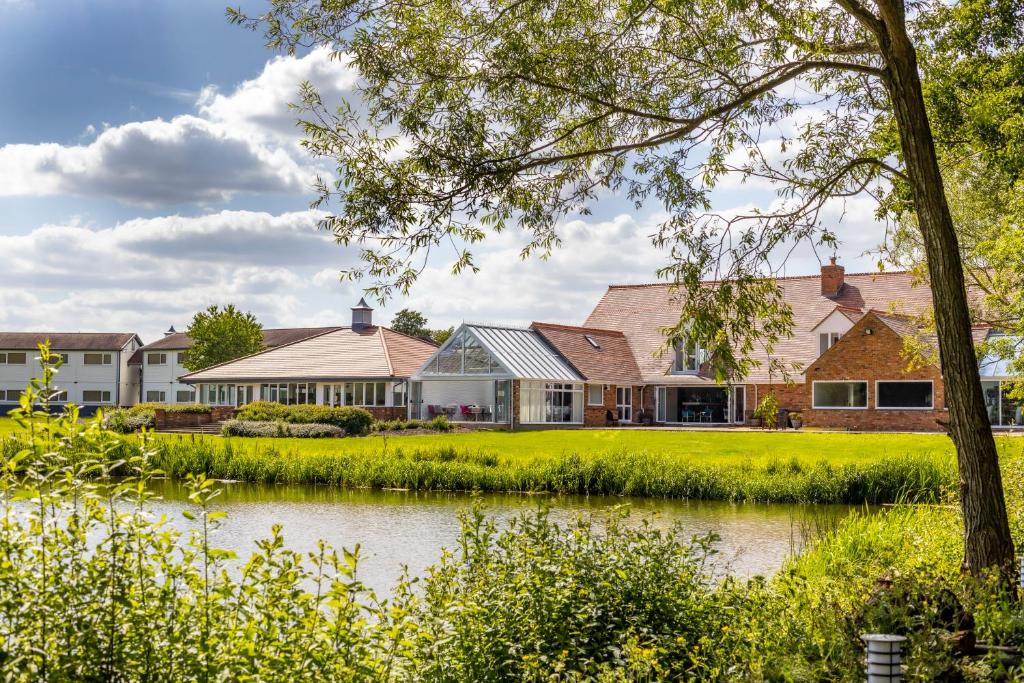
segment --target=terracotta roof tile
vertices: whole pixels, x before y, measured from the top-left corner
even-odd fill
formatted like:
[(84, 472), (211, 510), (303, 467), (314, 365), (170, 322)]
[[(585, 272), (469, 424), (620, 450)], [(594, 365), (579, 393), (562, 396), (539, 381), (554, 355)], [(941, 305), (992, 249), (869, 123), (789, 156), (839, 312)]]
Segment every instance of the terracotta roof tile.
[[(545, 340), (573, 365), (578, 372), (588, 381), (602, 383), (628, 385), (641, 383), (641, 374), (627, 339), (623, 332), (589, 327), (579, 327), (535, 322), (530, 326), (543, 336)], [(588, 337), (594, 340), (597, 346), (588, 341)]]
[[(265, 347), (272, 348), (342, 328), (338, 326), (334, 327), (271, 328), (263, 330), (263, 342)], [(192, 345), (192, 340), (186, 333), (176, 332), (148, 344), (135, 352), (129, 360), (129, 364), (137, 365), (142, 363), (143, 355), (146, 351), (169, 350), (188, 350)]]

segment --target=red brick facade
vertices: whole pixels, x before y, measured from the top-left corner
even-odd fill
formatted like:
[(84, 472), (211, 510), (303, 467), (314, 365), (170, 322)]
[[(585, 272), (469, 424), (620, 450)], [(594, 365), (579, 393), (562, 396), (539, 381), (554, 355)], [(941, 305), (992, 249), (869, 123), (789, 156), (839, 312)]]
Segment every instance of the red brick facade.
[(385, 420), (406, 419), (408, 413), (406, 406), (398, 406), (396, 407), (368, 407), (366, 408), (373, 416), (377, 420)]
[(228, 406), (214, 406), (209, 413), (169, 412), (163, 409), (155, 409), (154, 414), (154, 428), (158, 430), (204, 426), (233, 418), (236, 412), (235, 408)]
[[(805, 369), (806, 384), (802, 386), (807, 407), (803, 409), (804, 423), (809, 426), (834, 429), (940, 431), (948, 418), (945, 408), (943, 382), (939, 369), (932, 365), (908, 371), (907, 362), (903, 356), (903, 338), (872, 313), (868, 313), (830, 349)], [(878, 409), (876, 402), (876, 384), (877, 380), (932, 380), (934, 410)], [(824, 380), (867, 381), (867, 409), (814, 409), (811, 404), (813, 382)]]

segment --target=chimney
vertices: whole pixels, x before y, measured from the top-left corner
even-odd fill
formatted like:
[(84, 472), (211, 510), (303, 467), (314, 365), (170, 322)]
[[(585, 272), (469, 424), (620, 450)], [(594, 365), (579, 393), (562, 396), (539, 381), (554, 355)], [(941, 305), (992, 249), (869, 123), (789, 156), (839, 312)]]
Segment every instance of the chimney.
[(830, 258), (830, 265), (821, 265), (821, 295), (832, 299), (837, 296), (842, 288), (844, 283), (845, 267), (836, 264), (836, 259), (834, 256)]
[(364, 298), (361, 298), (357, 305), (351, 309), (352, 313), (352, 319), (351, 326), (353, 330), (361, 330), (372, 326), (372, 315), (373, 309), (367, 305)]
[(164, 337), (172, 335), (177, 333), (173, 325), (169, 327), (169, 329), (164, 333)]

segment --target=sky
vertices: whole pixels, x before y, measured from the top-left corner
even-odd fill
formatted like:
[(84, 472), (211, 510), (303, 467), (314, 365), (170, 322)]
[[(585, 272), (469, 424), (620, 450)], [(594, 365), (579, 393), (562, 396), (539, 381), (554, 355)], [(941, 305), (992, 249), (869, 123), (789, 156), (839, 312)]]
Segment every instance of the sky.
[[(311, 80), (329, 103), (351, 94), (358, 75), (318, 50), (290, 58), (266, 50), (261, 36), (226, 23), (223, 0), (0, 0), (0, 161), (0, 331), (133, 331), (152, 342), (171, 325), (184, 330), (195, 311), (210, 305), (232, 303), (255, 314), (265, 327), (344, 325), (367, 283), (339, 282), (339, 272), (358, 263), (357, 248), (338, 246), (315, 226), (320, 214), (310, 209), (312, 177), (331, 170), (304, 153), (289, 102), (296, 101), (299, 82)], [(611, 194), (592, 204), (590, 216), (568, 216), (558, 228), (564, 243), (548, 260), (518, 258), (526, 237), (508, 231), (474, 248), (480, 272), (453, 276), (445, 253), (432, 258), (408, 297), (375, 303), (375, 322), (386, 324), (397, 310), (408, 307), (424, 313), (433, 328), (469, 321), (525, 325), (534, 320), (581, 324), (609, 284), (653, 282), (669, 255), (650, 243), (664, 210), (654, 203), (639, 209)], [(849, 272), (871, 270), (875, 259), (864, 253), (878, 244), (883, 233), (867, 200), (854, 200), (825, 214), (842, 223), (840, 259)], [(769, 205), (776, 197), (767, 187), (724, 183), (713, 194), (716, 211)], [(787, 263), (786, 275), (814, 274), (828, 255), (801, 248)], [(260, 0), (240, 0), (248, 14), (262, 11)]]

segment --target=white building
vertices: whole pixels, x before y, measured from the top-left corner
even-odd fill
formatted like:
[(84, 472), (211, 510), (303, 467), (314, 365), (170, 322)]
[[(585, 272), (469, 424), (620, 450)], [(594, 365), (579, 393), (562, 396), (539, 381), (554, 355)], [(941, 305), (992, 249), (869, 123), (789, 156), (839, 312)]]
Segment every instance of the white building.
[[(196, 392), (192, 385), (181, 382), (180, 378), (190, 372), (184, 365), (193, 340), (184, 333), (176, 332), (173, 325), (161, 339), (146, 345), (135, 352), (129, 363), (138, 378), (139, 401), (173, 404), (197, 402)], [(263, 330), (264, 346), (268, 349), (274, 348), (338, 329), (338, 326), (317, 328), (287, 328)]]
[(137, 375), (128, 367), (128, 360), (142, 345), (141, 339), (135, 333), (32, 333), (0, 332), (0, 415), (17, 406), (21, 392), (32, 378), (42, 375), (38, 360), (38, 344), (50, 339), (51, 350), (62, 354), (64, 363), (58, 371), (55, 384), (62, 393), (60, 402), (72, 402), (81, 407), (84, 414), (92, 413), (99, 406), (128, 406), (136, 403), (138, 395)]

